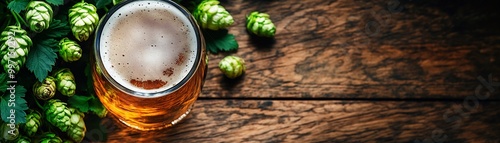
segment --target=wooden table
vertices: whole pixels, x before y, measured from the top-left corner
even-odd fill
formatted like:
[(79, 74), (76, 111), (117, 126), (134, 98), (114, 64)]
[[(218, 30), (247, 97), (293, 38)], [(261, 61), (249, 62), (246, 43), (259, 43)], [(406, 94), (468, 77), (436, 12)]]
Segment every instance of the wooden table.
[[(192, 112), (184, 122), (166, 130), (147, 132), (140, 132), (127, 127), (110, 117), (103, 119), (97, 127), (89, 127), (86, 140), (114, 142), (309, 142), (469, 142), (500, 143), (500, 99), (498, 91), (500, 86), (500, 12), (497, 3), (488, 1), (416, 0), (405, 1), (393, 0), (257, 0), (222, 0), (221, 2), (234, 17), (235, 23), (228, 31), (237, 37), (240, 48), (236, 53), (210, 54), (209, 71), (203, 91)], [(275, 42), (250, 37), (245, 29), (245, 15), (255, 10), (269, 13), (277, 28)], [(225, 55), (238, 55), (246, 60), (247, 72), (243, 78), (236, 80), (225, 79), (216, 65)]]

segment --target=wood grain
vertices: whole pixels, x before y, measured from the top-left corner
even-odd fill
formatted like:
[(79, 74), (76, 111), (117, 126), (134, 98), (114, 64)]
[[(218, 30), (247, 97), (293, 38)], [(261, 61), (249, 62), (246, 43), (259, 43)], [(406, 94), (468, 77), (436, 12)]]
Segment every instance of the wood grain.
[(403, 102), (387, 101), (372, 102), (368, 101), (331, 101), (311, 100), (307, 101), (285, 100), (200, 100), (196, 104), (192, 114), (188, 116), (187, 120), (172, 128), (160, 131), (142, 132), (126, 127), (109, 117), (100, 122), (99, 127), (88, 130), (86, 139), (96, 141), (103, 138), (104, 133), (107, 133), (107, 142), (241, 142), (384, 142), (408, 142), (429, 140), (459, 143), (464, 142), (492, 143), (500, 141), (500, 115), (497, 111), (500, 107), (500, 102), (479, 102), (476, 107), (471, 110), (464, 109), (462, 102), (445, 103), (441, 102), (423, 102), (407, 101)]
[[(500, 36), (498, 2), (483, 0), (474, 1), (458, 0), (312, 0), (308, 1), (292, 0), (221, 0), (221, 4), (232, 14), (236, 23), (228, 31), (235, 35), (240, 48), (237, 52), (229, 53), (211, 54), (207, 78), (201, 95), (188, 119), (170, 129), (148, 132), (140, 132), (127, 127), (110, 117), (100, 120), (89, 117), (86, 141), (99, 142), (266, 142), (449, 142), (499, 143), (500, 139), (499, 85), (487, 87), (487, 83), (500, 81)], [(245, 31), (245, 15), (256, 10), (269, 13), (277, 28), (276, 39), (264, 39), (251, 36)], [(243, 77), (235, 80), (224, 78), (216, 65), (225, 55), (236, 55), (246, 59), (247, 71)], [(479, 98), (487, 92), (491, 93), (489, 97)]]
[[(395, 98), (404, 99), (427, 98), (449, 98), (460, 99), (474, 94), (474, 90), (480, 83), (476, 78), (493, 74), (494, 80), (499, 81), (500, 63), (500, 22), (496, 21), (500, 17), (500, 13), (493, 5), (497, 2), (481, 1), (454, 1), (444, 0), (436, 1), (360, 0), (356, 1), (344, 0), (313, 0), (305, 2), (298, 0), (261, 0), (253, 1), (235, 0), (233, 1), (221, 1), (235, 19), (235, 25), (229, 28), (229, 32), (236, 35), (240, 48), (236, 53), (210, 55), (209, 72), (202, 97), (211, 98), (338, 98)], [(277, 28), (275, 40), (262, 39), (250, 36), (245, 29), (245, 15), (256, 10), (269, 13)], [(216, 65), (226, 55), (238, 55), (246, 60), (248, 69), (244, 77), (236, 81), (225, 79)]]

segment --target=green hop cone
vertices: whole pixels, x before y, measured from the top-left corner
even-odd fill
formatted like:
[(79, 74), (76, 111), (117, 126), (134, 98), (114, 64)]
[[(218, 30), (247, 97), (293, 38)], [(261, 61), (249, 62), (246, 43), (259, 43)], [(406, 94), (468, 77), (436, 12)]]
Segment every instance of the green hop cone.
[(64, 95), (70, 97), (74, 95), (75, 93), (76, 88), (76, 84), (75, 79), (71, 71), (67, 68), (63, 68), (56, 71), (53, 75), (53, 76), (56, 80), (56, 87), (59, 92)]
[(73, 108), (70, 108), (71, 114), (72, 112), (70, 120), (71, 124), (69, 128), (68, 129), (67, 134), (70, 138), (72, 140), (76, 142), (81, 142), (83, 139), (85, 135), (86, 128), (83, 117), (84, 117), (84, 114)]
[(45, 2), (41, 1), (31, 1), (28, 5), (26, 11), (26, 20), (29, 25), (29, 28), (33, 31), (38, 33), (43, 31), (44, 30), (49, 28), (49, 25), (53, 16), (53, 11), (50, 5)]
[(73, 5), (69, 11), (69, 17), (71, 29), (73, 34), (78, 41), (82, 42), (87, 40), (94, 31), (97, 26), (99, 21), (99, 17), (97, 13), (97, 8), (93, 5), (89, 3), (84, 2), (80, 2), (74, 5)]
[(44, 133), (41, 137), (37, 142), (38, 143), (62, 143), (62, 139), (55, 134), (50, 132), (46, 132), (48, 133)]
[(55, 99), (51, 99), (44, 105), (45, 115), (46, 120), (51, 124), (56, 127), (60, 129), (61, 131), (66, 132), (71, 125), (71, 115), (72, 115), (71, 111), (66, 105), (66, 103), (59, 101), (61, 100)]
[(22, 135), (18, 137), (14, 142), (15, 143), (31, 143), (31, 139), (27, 138), (29, 137), (23, 136)]
[(17, 125), (5, 123), (2, 121), (0, 121), (0, 136), (1, 134), (0, 141), (3, 137), (3, 139), (8, 141), (12, 141), (18, 138), (19, 134), (19, 126)]
[(41, 125), (42, 120), (41, 119), (41, 115), (38, 111), (34, 110), (30, 110), (29, 114), (26, 115), (26, 123), (22, 124), (21, 123), (21, 128), (24, 133), (30, 137), (32, 137), (36, 134), (38, 130)]
[(202, 28), (213, 30), (217, 30), (226, 28), (232, 25), (234, 22), (233, 18), (229, 13), (223, 6), (219, 5), (220, 2), (217, 0), (204, 0), (199, 4), (195, 10), (194, 9), (193, 15)]
[(37, 81), (34, 85), (33, 88), (33, 93), (37, 99), (43, 100), (47, 100), (51, 98), (55, 95), (56, 91), (56, 79), (51, 76), (47, 76), (42, 82)]
[(25, 64), (28, 53), (32, 44), (32, 40), (28, 36), (26, 31), (17, 26), (9, 26), (1, 33), (0, 42), (1, 46), (0, 53), (1, 63), (5, 71), (10, 73), (9, 69), (14, 71), (15, 73), (19, 72), (20, 68)]
[(67, 38), (63, 38), (59, 43), (59, 54), (65, 62), (71, 62), (76, 61), (80, 59), (82, 55), (82, 49), (81, 49), (79, 44), (78, 43)]
[(265, 13), (253, 12), (248, 16), (247, 17), (247, 22), (246, 27), (248, 31), (258, 36), (267, 37), (274, 37), (276, 31), (276, 27), (275, 26), (271, 20), (269, 15)]
[(244, 60), (242, 58), (234, 56), (226, 56), (226, 57), (222, 59), (219, 63), (219, 67), (222, 72), (229, 78), (233, 78), (232, 79), (240, 76), (244, 73), (246, 69)]

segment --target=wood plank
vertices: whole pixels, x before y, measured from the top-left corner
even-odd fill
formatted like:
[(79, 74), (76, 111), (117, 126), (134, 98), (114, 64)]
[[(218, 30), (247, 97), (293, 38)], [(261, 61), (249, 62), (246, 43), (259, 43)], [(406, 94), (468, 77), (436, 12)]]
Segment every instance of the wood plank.
[(100, 121), (99, 127), (88, 128), (86, 140), (100, 141), (107, 134), (106, 142), (240, 142), (392, 142), (439, 141), (459, 143), (461, 142), (498, 143), (500, 139), (500, 102), (481, 102), (464, 107), (462, 102), (400, 101), (380, 101), (376, 102), (368, 101), (304, 100), (214, 100), (200, 100), (195, 104), (195, 108), (185, 121), (169, 129), (158, 131), (142, 132), (126, 127), (110, 117)]
[[(474, 94), (474, 90), (479, 83), (477, 77), (492, 74), (496, 81), (500, 81), (500, 58), (500, 22), (496, 21), (500, 17), (500, 13), (493, 5), (497, 2), (485, 1), (457, 1), (441, 0), (436, 2), (423, 0), (410, 2), (394, 0), (364, 0), (360, 1), (342, 0), (313, 0), (305, 2), (300, 0), (276, 1), (253, 1), (236, 0), (221, 2), (235, 18), (235, 25), (229, 28), (229, 32), (236, 35), (240, 48), (236, 53), (210, 55), (209, 70), (202, 97), (214, 98), (221, 97), (258, 98), (401, 98), (409, 99), (420, 98), (454, 98), (458, 99)], [(277, 28), (277, 33), (274, 41), (261, 39), (249, 36), (245, 29), (245, 15), (255, 10), (269, 13)], [(222, 57), (229, 54), (241, 56), (246, 60), (248, 69), (243, 79), (232, 81), (224, 78), (216, 66)], [(371, 31), (366, 29), (366, 25), (371, 26)]]

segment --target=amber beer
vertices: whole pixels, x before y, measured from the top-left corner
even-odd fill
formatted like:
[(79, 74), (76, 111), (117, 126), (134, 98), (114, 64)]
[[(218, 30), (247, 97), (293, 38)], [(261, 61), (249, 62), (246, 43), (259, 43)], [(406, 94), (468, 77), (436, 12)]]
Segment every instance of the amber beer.
[(197, 25), (191, 15), (183, 8), (171, 1), (153, 0), (145, 0), (143, 1), (126, 1), (112, 8), (99, 24), (96, 34), (94, 48), (95, 64), (93, 70), (94, 88), (99, 98), (106, 108), (121, 121), (131, 127), (141, 130), (151, 130), (160, 129), (174, 125), (184, 118), (190, 111), (197, 98), (200, 94), (205, 74), (206, 66), (205, 58), (206, 54), (203, 38)]

